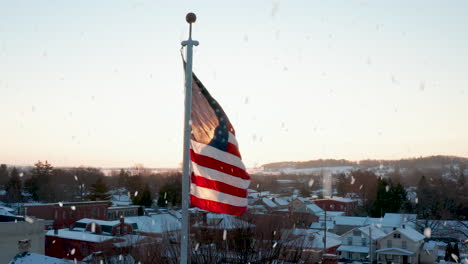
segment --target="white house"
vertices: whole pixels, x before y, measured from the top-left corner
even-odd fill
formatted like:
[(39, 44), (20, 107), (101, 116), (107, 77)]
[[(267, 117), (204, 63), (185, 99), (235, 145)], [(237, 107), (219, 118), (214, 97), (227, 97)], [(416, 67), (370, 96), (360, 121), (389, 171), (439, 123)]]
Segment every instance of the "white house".
[(389, 263), (400, 264), (408, 264), (419, 263), (419, 255), (421, 247), (424, 241), (425, 236), (410, 227), (402, 225), (404, 226), (397, 228), (389, 233), (378, 241), (377, 259), (378, 264), (385, 264)]
[(355, 228), (347, 232), (341, 236), (341, 246), (337, 249), (340, 259), (345, 259), (351, 261), (359, 261), (370, 260), (371, 255), (373, 260), (377, 259), (375, 253), (376, 249), (377, 241), (382, 238), (386, 235), (382, 230), (373, 225), (369, 225), (363, 227)]

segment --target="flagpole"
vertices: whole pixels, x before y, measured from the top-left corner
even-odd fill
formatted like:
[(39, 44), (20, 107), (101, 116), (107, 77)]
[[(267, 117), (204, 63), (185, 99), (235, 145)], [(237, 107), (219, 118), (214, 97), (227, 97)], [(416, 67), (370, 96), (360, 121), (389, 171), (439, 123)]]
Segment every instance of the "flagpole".
[(199, 45), (198, 41), (194, 41), (191, 36), (192, 30), (192, 25), (196, 20), (196, 16), (193, 12), (186, 15), (186, 20), (189, 25), (189, 39), (181, 42), (182, 46), (186, 46), (186, 56), (185, 79), (185, 103), (184, 126), (183, 164), (182, 193), (182, 204), (181, 251), (180, 264), (186, 264), (190, 263), (189, 255), (189, 214), (188, 210), (189, 206), (190, 173), (189, 169), (190, 155), (191, 124), (190, 123), (191, 115), (192, 81), (192, 68), (193, 46)]

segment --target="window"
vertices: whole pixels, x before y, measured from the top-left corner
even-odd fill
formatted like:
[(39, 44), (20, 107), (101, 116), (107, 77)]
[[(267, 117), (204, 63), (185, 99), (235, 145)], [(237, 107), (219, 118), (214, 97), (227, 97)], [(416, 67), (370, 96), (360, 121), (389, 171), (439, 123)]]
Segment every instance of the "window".
[(348, 245), (352, 245), (352, 237), (348, 237)]
[(405, 249), (407, 248), (407, 242), (408, 241), (404, 240), (402, 242), (402, 248)]
[(361, 245), (363, 246), (367, 246), (367, 242), (366, 238), (362, 238), (361, 241)]
[(393, 233), (393, 238), (401, 238), (401, 235), (399, 233), (395, 233), (394, 235)]
[(390, 248), (392, 247), (392, 240), (387, 240), (387, 247)]

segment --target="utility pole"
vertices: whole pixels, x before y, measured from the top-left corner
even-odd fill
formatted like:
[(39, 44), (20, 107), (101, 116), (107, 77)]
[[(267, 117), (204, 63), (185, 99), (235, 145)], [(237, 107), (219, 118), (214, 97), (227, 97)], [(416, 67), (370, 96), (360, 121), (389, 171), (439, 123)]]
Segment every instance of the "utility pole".
[(327, 232), (327, 212), (328, 211), (324, 210), (324, 224), (323, 233), (324, 231), (323, 240), (323, 248), (322, 259), (322, 263), (324, 263), (325, 256), (324, 258), (324, 256), (326, 253)]
[(373, 260), (372, 246), (373, 242), (372, 237), (372, 229), (370, 224), (369, 226), (369, 259), (371, 264), (372, 264)]

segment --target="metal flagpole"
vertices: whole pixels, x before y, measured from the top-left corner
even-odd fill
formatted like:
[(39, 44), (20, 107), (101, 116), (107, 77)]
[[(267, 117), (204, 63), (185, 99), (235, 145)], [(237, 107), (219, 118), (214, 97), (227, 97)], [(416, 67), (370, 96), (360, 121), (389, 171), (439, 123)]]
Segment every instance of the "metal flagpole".
[(196, 20), (196, 16), (193, 12), (186, 15), (186, 20), (189, 24), (189, 39), (181, 42), (182, 46), (186, 46), (186, 56), (185, 79), (185, 104), (184, 127), (183, 161), (182, 195), (182, 219), (181, 242), (181, 252), (180, 263), (185, 264), (190, 263), (189, 254), (189, 214), (188, 210), (189, 206), (190, 172), (189, 170), (190, 154), (191, 124), (190, 125), (191, 113), (192, 87), (192, 64), (193, 46), (199, 45), (198, 41), (194, 41), (191, 36), (192, 30), (192, 25)]

